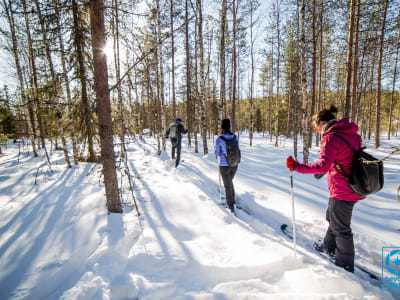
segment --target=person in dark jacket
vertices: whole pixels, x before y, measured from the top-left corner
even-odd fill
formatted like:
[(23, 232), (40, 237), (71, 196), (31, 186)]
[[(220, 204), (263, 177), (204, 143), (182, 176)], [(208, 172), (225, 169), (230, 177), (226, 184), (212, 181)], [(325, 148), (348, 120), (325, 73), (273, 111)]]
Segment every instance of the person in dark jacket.
[(330, 192), (329, 202), (326, 216), (329, 226), (322, 244), (316, 246), (317, 250), (325, 252), (336, 256), (335, 264), (350, 272), (354, 272), (354, 244), (352, 231), (350, 226), (351, 222), (353, 208), (357, 201), (365, 199), (354, 193), (348, 184), (347, 179), (338, 169), (336, 163), (343, 169), (344, 173), (350, 175), (353, 156), (353, 151), (339, 136), (343, 138), (357, 150), (361, 147), (362, 141), (361, 136), (357, 134), (358, 130), (358, 126), (347, 118), (336, 120), (335, 115), (337, 109), (332, 105), (329, 109), (325, 109), (314, 115), (313, 120), (314, 130), (321, 134), (321, 140), (319, 158), (317, 162), (304, 164), (295, 161), (291, 156), (287, 158), (287, 167), (292, 170), (306, 174), (323, 174), (327, 173), (327, 180)]
[(171, 147), (172, 145), (171, 154), (171, 158), (175, 160), (175, 152), (177, 153), (176, 158), (175, 164), (175, 168), (179, 165), (181, 152), (181, 147), (182, 135), (187, 133), (188, 132), (184, 127), (182, 124), (182, 119), (180, 118), (176, 118), (175, 123), (172, 123), (169, 127), (166, 133), (166, 138), (170, 137)]
[(233, 179), (237, 171), (238, 166), (230, 167), (226, 159), (227, 155), (227, 149), (225, 141), (221, 137), (223, 137), (228, 140), (235, 138), (238, 142), (237, 136), (232, 133), (230, 129), (231, 128), (230, 119), (224, 119), (221, 124), (221, 136), (216, 139), (215, 154), (219, 159), (219, 171), (222, 178), (225, 190), (227, 204), (232, 213), (234, 212), (235, 196), (233, 183)]

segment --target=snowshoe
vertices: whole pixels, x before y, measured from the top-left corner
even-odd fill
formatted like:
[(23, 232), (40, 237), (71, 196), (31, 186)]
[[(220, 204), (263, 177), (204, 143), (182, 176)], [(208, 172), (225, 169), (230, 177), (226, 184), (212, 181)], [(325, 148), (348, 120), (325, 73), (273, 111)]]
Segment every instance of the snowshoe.
[(326, 254), (330, 256), (328, 257), (335, 259), (335, 250), (331, 251), (325, 248), (324, 244), (322, 240), (317, 240), (313, 245), (314, 249), (321, 253), (325, 253)]

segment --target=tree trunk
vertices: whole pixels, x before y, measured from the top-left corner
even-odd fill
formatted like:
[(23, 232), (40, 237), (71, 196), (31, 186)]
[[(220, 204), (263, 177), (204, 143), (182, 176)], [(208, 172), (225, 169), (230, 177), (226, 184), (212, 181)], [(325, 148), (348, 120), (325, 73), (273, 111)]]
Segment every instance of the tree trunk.
[(199, 89), (198, 68), (199, 70), (198, 63), (198, 44), (199, 46), (198, 37), (198, 18), (196, 14), (195, 28), (195, 32), (194, 36), (195, 38), (195, 53), (194, 57), (195, 61), (194, 71), (195, 79), (194, 98), (193, 96), (194, 104), (193, 102), (194, 108), (194, 137), (195, 149), (195, 153), (198, 153), (198, 139), (197, 135), (198, 131), (198, 127), (199, 121), (198, 122), (199, 115), (198, 111), (199, 101)]
[(226, 17), (226, 13), (227, 9), (226, 0), (222, 0), (221, 14), (220, 31), (220, 73), (220, 101), (218, 117), (218, 128), (220, 128), (221, 123), (222, 119), (226, 117), (226, 110), (225, 79), (226, 75), (225, 74), (225, 37)]
[(200, 60), (200, 97), (201, 119), (201, 131), (203, 142), (203, 149), (204, 155), (208, 154), (207, 139), (206, 117), (205, 110), (206, 110), (205, 105), (205, 91), (204, 68), (204, 51), (203, 47), (202, 26), (202, 5), (201, 0), (196, 0), (197, 7), (198, 13), (198, 36)]
[(392, 118), (394, 106), (394, 101), (395, 87), (397, 68), (398, 57), (400, 42), (400, 28), (397, 40), (396, 53), (395, 59), (393, 76), (392, 89), (391, 100), (389, 118), (388, 138), (388, 140), (390, 140), (392, 127)]
[(381, 33), (380, 42), (380, 46), (378, 62), (377, 84), (376, 106), (376, 117), (375, 144), (375, 148), (379, 148), (380, 146), (380, 116), (381, 94), (381, 83), (382, 61), (383, 53), (384, 35), (385, 31), (386, 17), (388, 5), (389, 0), (386, 0), (385, 3), (383, 15)]
[(279, 112), (280, 104), (279, 95), (280, 73), (280, 11), (279, 0), (277, 0), (276, 3), (277, 20), (276, 18), (277, 26), (277, 72), (276, 70), (277, 76), (276, 98), (275, 109), (275, 138), (276, 136), (275, 143), (275, 147), (279, 147)]
[(309, 151), (309, 140), (308, 135), (309, 125), (308, 110), (307, 87), (307, 82), (305, 48), (305, 1), (307, 0), (302, 0), (301, 5), (300, 16), (301, 38), (300, 36), (301, 59), (302, 94), (302, 98), (303, 106), (302, 104), (303, 116), (303, 159), (304, 163), (308, 163)]
[(289, 79), (288, 101), (287, 126), (287, 132), (286, 136), (289, 137), (291, 136), (293, 127), (293, 116), (292, 118), (293, 110), (293, 77), (292, 66), (292, 62), (289, 62), (289, 67), (288, 65), (289, 71), (288, 69), (289, 75), (288, 81)]
[(157, 63), (155, 70), (156, 68), (156, 84), (157, 88), (156, 90), (157, 110), (157, 154), (161, 156), (161, 147), (160, 140), (162, 133), (162, 119), (161, 117), (162, 111), (161, 88), (160, 76), (159, 71), (160, 73), (159, 65), (159, 61), (158, 46), (155, 52), (155, 60)]
[(187, 115), (188, 145), (191, 146), (191, 138), (192, 124), (191, 119), (192, 121), (191, 106), (191, 85), (190, 64), (189, 39), (189, 28), (188, 7), (188, 1), (190, 0), (185, 0), (185, 40), (186, 62), (186, 102), (187, 100), (186, 107)]
[(118, 11), (119, 9), (118, 0), (113, 0), (113, 27), (114, 35), (113, 33), (114, 43), (114, 62), (116, 75), (117, 87), (118, 106), (120, 122), (120, 130), (121, 156), (124, 160), (126, 150), (125, 143), (125, 135), (126, 133), (124, 115), (124, 109), (122, 95), (122, 91), (120, 71), (120, 57), (119, 34), (119, 18)]
[(58, 100), (58, 87), (57, 80), (51, 56), (49, 43), (47, 37), (46, 30), (43, 17), (38, 0), (35, 0), (38, 15), (42, 33), (43, 42), (45, 47), (46, 55), (48, 61), (53, 88), (53, 93), (54, 107), (56, 114), (58, 125), (59, 132), (62, 142), (64, 155), (67, 167), (67, 168), (71, 168), (71, 165), (68, 153), (65, 136), (64, 137), (64, 132), (62, 120), (62, 111), (60, 107), (57, 102)]
[(357, 90), (358, 82), (357, 78), (358, 72), (358, 54), (359, 32), (359, 23), (360, 5), (360, 0), (353, 0), (357, 2), (357, 12), (355, 24), (355, 34), (354, 49), (353, 60), (352, 77), (353, 75), (352, 84), (351, 106), (351, 111), (350, 115), (351, 119), (353, 122), (355, 121), (356, 111), (358, 105), (357, 100)]
[(29, 117), (29, 122), (27, 122), (28, 126), (28, 134), (30, 137), (33, 155), (34, 157), (38, 156), (36, 149), (35, 139), (36, 133), (34, 118), (34, 113), (33, 109), (32, 102), (27, 99), (20, 61), (18, 53), (18, 46), (15, 27), (15, 22), (13, 13), (12, 2), (11, 0), (7, 4), (5, 0), (3, 0), (3, 9), (6, 14), (8, 23), (10, 28), (12, 43), (12, 49), (18, 78), (20, 86), (20, 91), (23, 104), (27, 104)]
[(309, 122), (308, 131), (308, 137), (309, 147), (313, 146), (312, 145), (312, 140), (313, 130), (311, 124), (311, 119), (313, 116), (315, 112), (316, 94), (316, 63), (317, 59), (316, 54), (317, 45), (316, 26), (316, 0), (313, 0), (312, 17), (312, 72), (311, 95), (311, 107), (308, 124)]
[(83, 115), (85, 122), (85, 126), (86, 134), (88, 142), (88, 148), (89, 156), (87, 160), (91, 162), (96, 161), (96, 156), (94, 151), (93, 142), (93, 134), (92, 130), (91, 117), (92, 113), (89, 105), (89, 101), (87, 91), (87, 84), (86, 79), (87, 77), (83, 51), (84, 38), (79, 18), (79, 9), (76, 0), (72, 0), (73, 26), (73, 33), (74, 45), (78, 62), (78, 74), (80, 82), (81, 88), (81, 98), (83, 110)]
[(115, 165), (115, 157), (113, 145), (113, 133), (112, 126), (111, 109), (108, 84), (107, 66), (106, 57), (103, 52), (105, 45), (104, 12), (104, 7), (103, 0), (90, 0), (90, 17), (91, 27), (92, 47), (94, 62), (94, 80), (96, 96), (98, 118), (101, 149), (101, 158), (103, 166), (103, 172), (108, 211), (111, 213), (122, 213), (119, 196)]
[(64, 81), (65, 85), (68, 104), (69, 124), (70, 131), (73, 151), (73, 157), (75, 165), (78, 165), (78, 156), (77, 145), (75, 135), (74, 122), (72, 106), (72, 100), (70, 88), (70, 84), (67, 72), (66, 63), (64, 44), (61, 31), (60, 18), (59, 6), (57, 1), (55, 12), (56, 19), (57, 25), (57, 33), (60, 46), (61, 61), (63, 73), (62, 74)]
[[(323, 59), (322, 61), (323, 55), (323, 15), (324, 9), (323, 4), (324, 6), (324, 0), (321, 0), (320, 7), (320, 11), (319, 20), (320, 24), (319, 49), (319, 76), (318, 85), (319, 83), (318, 92), (318, 96), (317, 107), (316, 111), (320, 111), (321, 109), (321, 105), (322, 83), (322, 79)], [(319, 133), (317, 133), (316, 136), (316, 145), (318, 148), (320, 138)]]
[(50, 159), (49, 158), (46, 147), (44, 127), (43, 123), (41, 107), (39, 96), (39, 89), (37, 77), (37, 73), (35, 61), (35, 55), (34, 57), (32, 42), (30, 30), (30, 26), (27, 8), (26, 5), (26, 0), (23, 0), (23, 5), (25, 21), (26, 26), (28, 43), (29, 59), (32, 70), (34, 89), (34, 100), (36, 105), (38, 125), (39, 125), (40, 138), (43, 149), (44, 148), (49, 167), (51, 167)]
[(253, 135), (254, 125), (254, 106), (253, 101), (254, 79), (254, 68), (255, 70), (254, 61), (254, 48), (253, 27), (253, 13), (254, 15), (253, 1), (251, 0), (249, 1), (250, 9), (250, 49), (251, 71), (250, 85), (249, 96), (250, 113), (249, 118), (249, 136), (250, 146), (252, 146)]
[(370, 85), (368, 109), (368, 139), (369, 141), (371, 137), (372, 127), (372, 111), (373, 91), (373, 85), (375, 69), (376, 54), (377, 46), (377, 33), (375, 33), (374, 44), (373, 48), (374, 50), (372, 60), (372, 65), (370, 77)]
[(231, 118), (232, 128), (232, 132), (236, 132), (236, 103), (235, 105), (236, 99), (236, 76), (237, 72), (236, 53), (236, 0), (232, 0), (232, 36), (233, 34), (232, 41), (232, 61), (233, 65), (232, 72), (233, 77), (232, 82), (232, 114)]
[(172, 80), (172, 92), (173, 112), (173, 118), (176, 119), (176, 109), (175, 88), (175, 59), (174, 38), (174, 0), (170, 0), (170, 22), (171, 42), (171, 62), (172, 68), (171, 72)]
[(355, 5), (355, 1), (357, 0), (350, 0), (350, 15), (349, 22), (348, 41), (347, 64), (346, 82), (345, 89), (345, 96), (344, 113), (344, 117), (349, 119), (350, 115), (350, 107), (351, 101), (350, 97), (351, 89), (352, 65), (352, 59), (353, 41), (354, 23)]
[(164, 135), (167, 129), (165, 108), (164, 93), (164, 82), (163, 63), (162, 38), (161, 27), (160, 4), (159, 0), (156, 1), (157, 7), (157, 32), (158, 50), (157, 48), (158, 56), (159, 78), (159, 89), (160, 87), (159, 93), (161, 104), (161, 123), (162, 125), (160, 134), (160, 138), (162, 142), (162, 149), (166, 151), (166, 145)]

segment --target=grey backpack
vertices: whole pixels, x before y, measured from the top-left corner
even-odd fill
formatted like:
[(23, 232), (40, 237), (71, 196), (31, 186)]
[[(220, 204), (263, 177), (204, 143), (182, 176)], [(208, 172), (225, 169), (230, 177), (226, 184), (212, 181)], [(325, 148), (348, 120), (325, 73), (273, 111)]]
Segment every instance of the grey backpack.
[(169, 132), (169, 137), (172, 139), (177, 139), (178, 135), (178, 131), (177, 124), (174, 124), (170, 127)]

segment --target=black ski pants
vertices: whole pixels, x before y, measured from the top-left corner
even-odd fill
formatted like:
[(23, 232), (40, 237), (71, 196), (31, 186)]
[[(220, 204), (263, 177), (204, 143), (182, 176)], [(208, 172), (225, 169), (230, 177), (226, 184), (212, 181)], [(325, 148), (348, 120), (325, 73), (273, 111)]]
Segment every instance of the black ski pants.
[(172, 159), (175, 159), (175, 151), (177, 155), (176, 156), (175, 167), (177, 167), (179, 165), (181, 152), (181, 143), (182, 139), (180, 138), (176, 139), (171, 139), (171, 146), (172, 144), (171, 155)]
[(354, 272), (354, 257), (355, 253), (354, 248), (354, 244), (352, 231), (350, 227), (351, 223), (352, 214), (354, 206), (357, 201), (346, 201), (330, 198), (326, 214), (326, 218), (329, 223), (329, 226), (324, 239), (324, 247), (330, 252), (335, 252), (336, 258), (335, 265), (342, 267), (351, 272)]
[(219, 170), (222, 178), (225, 189), (226, 201), (228, 206), (231, 211), (233, 211), (233, 206), (235, 203), (235, 199), (233, 183), (233, 179), (236, 173), (238, 166), (234, 167), (224, 166), (219, 166)]

